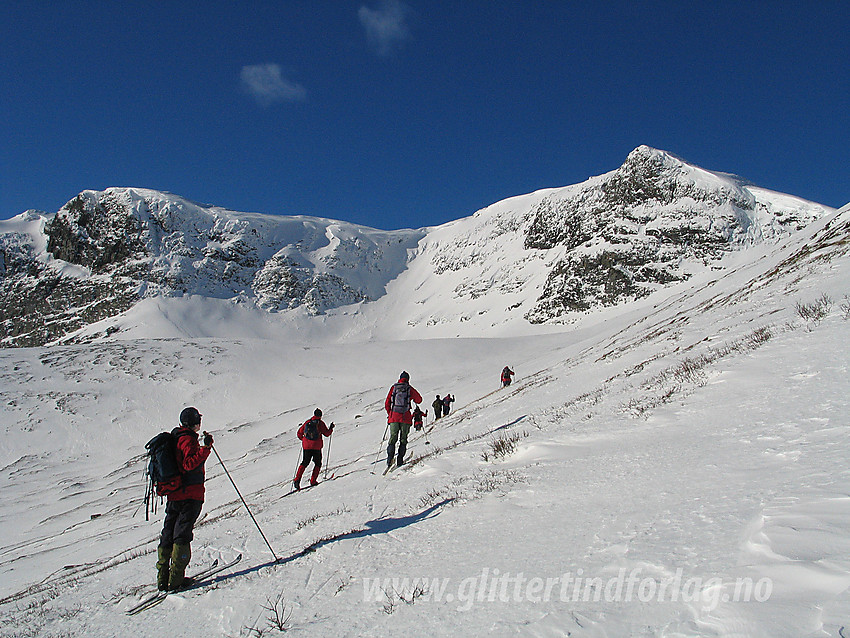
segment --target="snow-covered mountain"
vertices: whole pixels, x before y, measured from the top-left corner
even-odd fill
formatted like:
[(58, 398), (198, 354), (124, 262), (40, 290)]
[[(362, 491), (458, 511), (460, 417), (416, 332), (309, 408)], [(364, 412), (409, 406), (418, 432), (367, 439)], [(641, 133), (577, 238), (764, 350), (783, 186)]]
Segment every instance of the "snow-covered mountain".
[(248, 214), (197, 205), (174, 195), (139, 189), (109, 189), (102, 192), (84, 191), (53, 216), (30, 211), (1, 226), (5, 342), (24, 345), (47, 342), (89, 323), (124, 312), (144, 298), (192, 296), (249, 303), (264, 310), (277, 311), (296, 307), (313, 316), (329, 308), (366, 301), (382, 295), (387, 282), (397, 276), (423, 231), (381, 231), (325, 219)]
[[(727, 252), (786, 237), (832, 209), (755, 187), (733, 176), (705, 171), (664, 152), (642, 146), (631, 153), (619, 169), (577, 185), (520, 196), (492, 205), (470, 217), (432, 229), (382, 231), (328, 219), (258, 215), (198, 205), (173, 195), (141, 189), (111, 189), (102, 192), (84, 191), (53, 216), (31, 211), (0, 225), (0, 296), (4, 345), (37, 345), (51, 342), (90, 324), (118, 316), (144, 300), (200, 297), (258, 308), (304, 327), (306, 317), (357, 313), (359, 334), (384, 333), (422, 337), (478, 334), (484, 329), (522, 333), (530, 326), (574, 320), (576, 313), (644, 298), (653, 291), (715, 266)], [(330, 320), (338, 333), (353, 337), (351, 322)], [(118, 320), (100, 326), (101, 334), (126, 327)], [(409, 288), (416, 290), (412, 306), (406, 303)]]
[[(668, 283), (635, 281), (653, 292), (626, 302), (595, 301), (590, 311), (556, 313), (544, 323), (531, 323), (554, 265), (574, 250), (606, 252), (627, 245), (595, 239), (577, 246), (526, 247), (536, 212), (576, 196), (600, 197), (618, 171), (577, 186), (517, 197), (440, 228), (398, 232), (399, 252), (385, 258), (373, 300), (312, 311), (304, 301), (284, 310), (264, 311), (248, 289), (232, 295), (216, 275), (221, 297), (203, 294), (214, 262), (175, 253), (173, 272), (159, 260), (159, 273), (195, 273), (196, 292), (156, 294), (132, 302), (127, 310), (68, 334), (68, 343), (0, 350), (0, 481), (0, 636), (344, 636), (803, 637), (850, 636), (850, 480), (846, 460), (850, 356), (850, 205), (833, 212), (697, 170), (649, 149), (637, 150), (691, 176), (692, 183), (718, 182), (759, 196), (749, 215), (714, 215), (708, 229), (726, 228), (727, 246), (714, 254), (711, 241), (679, 242), (680, 257), (665, 263), (661, 249), (653, 267), (677, 275)], [(242, 553), (241, 563), (198, 590), (173, 595), (139, 617), (124, 613), (152, 587), (162, 511), (144, 520), (144, 442), (171, 426), (185, 405), (198, 406), (219, 453), (207, 461), (207, 496), (195, 536), (190, 570)], [(22, 287), (33, 273), (51, 274), (56, 285), (120, 286), (134, 260), (146, 277), (161, 253), (127, 243), (73, 257), (85, 265), (47, 255), (49, 216), (30, 212), (4, 225), (4, 269)], [(455, 394), (453, 412), (411, 436), (409, 464), (384, 477), (384, 397), (402, 369), (429, 404), (436, 395)], [(325, 448), (326, 480), (316, 488), (286, 497), (300, 455), (296, 429), (318, 405), (337, 428)], [(629, 244), (657, 245), (655, 228), (671, 228), (662, 198), (653, 201)], [(329, 266), (313, 249), (303, 266), (318, 278)], [(508, 363), (517, 373), (510, 388), (498, 389), (499, 371)], [(255, 250), (270, 259), (296, 238)], [(393, 234), (364, 234), (377, 247)], [(68, 314), (81, 314), (85, 304), (74, 301)], [(170, 287), (165, 276), (144, 286)], [(779, 206), (781, 223), (763, 210)], [(208, 226), (197, 239), (207, 249)], [(45, 308), (56, 302), (44, 288)]]

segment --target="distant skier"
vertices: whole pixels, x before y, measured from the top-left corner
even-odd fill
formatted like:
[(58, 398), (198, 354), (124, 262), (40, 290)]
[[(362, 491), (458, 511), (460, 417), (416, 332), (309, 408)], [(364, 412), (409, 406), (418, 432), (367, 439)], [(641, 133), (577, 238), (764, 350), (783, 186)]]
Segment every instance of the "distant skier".
[(409, 384), (409, 374), (404, 370), (400, 376), (399, 381), (391, 387), (385, 401), (385, 408), (388, 415), (388, 424), (390, 428), (390, 437), (387, 452), (387, 467), (391, 466), (395, 455), (396, 442), (399, 442), (397, 461), (398, 466), (403, 464), (407, 446), (408, 433), (413, 420), (410, 408), (412, 403), (421, 404), (422, 398), (418, 391)]
[(423, 413), (418, 404), (414, 410), (412, 414), (413, 418), (413, 426), (416, 431), (422, 430), (423, 426), (423, 419), (427, 417), (427, 410)]
[(443, 405), (443, 401), (438, 394), (432, 404), (433, 410), (434, 408), (435, 420), (440, 419), (442, 415)]
[(328, 428), (321, 419), (322, 415), (321, 409), (316, 408), (312, 417), (302, 424), (297, 433), (297, 437), (302, 441), (303, 459), (296, 472), (293, 482), (294, 489), (299, 491), (301, 479), (305, 470), (312, 460), (314, 467), (310, 481), (311, 486), (317, 485), (322, 462), (323, 436), (331, 436), (335, 426), (333, 421)]
[(181, 487), (167, 495), (166, 514), (157, 552), (157, 586), (160, 591), (175, 590), (186, 584), (185, 571), (190, 561), (194, 526), (202, 510), (205, 492), (204, 482), (205, 478), (204, 464), (211, 452), (213, 438), (211, 434), (204, 432), (203, 445), (198, 444), (202, 416), (195, 407), (187, 407), (179, 414), (180, 426), (171, 431), (176, 440), (175, 456), (181, 475)]
[(442, 400), (443, 415), (446, 416), (450, 413), (451, 403), (455, 401), (455, 398), (451, 394), (447, 394)]
[(508, 367), (510, 366), (505, 366), (502, 371), (501, 375), (501, 379), (502, 387), (506, 387), (510, 385), (512, 381), (512, 377), (515, 373)]

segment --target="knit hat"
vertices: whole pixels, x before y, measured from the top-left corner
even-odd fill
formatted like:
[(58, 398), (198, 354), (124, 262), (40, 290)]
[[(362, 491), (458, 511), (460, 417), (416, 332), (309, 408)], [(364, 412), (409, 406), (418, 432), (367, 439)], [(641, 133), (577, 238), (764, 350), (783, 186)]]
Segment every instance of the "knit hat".
[(181, 425), (189, 427), (200, 424), (202, 415), (199, 412), (195, 407), (187, 407), (180, 412), (180, 421)]

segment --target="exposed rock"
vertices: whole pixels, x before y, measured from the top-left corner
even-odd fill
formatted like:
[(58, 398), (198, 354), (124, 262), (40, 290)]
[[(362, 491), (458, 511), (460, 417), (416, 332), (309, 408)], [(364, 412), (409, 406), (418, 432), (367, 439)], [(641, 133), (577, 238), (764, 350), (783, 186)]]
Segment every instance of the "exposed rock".
[(643, 146), (633, 151), (621, 167), (609, 174), (588, 181), (577, 190), (563, 195), (556, 193), (544, 198), (535, 208), (525, 236), (525, 248), (538, 250), (565, 249), (568, 253), (554, 264), (536, 307), (525, 315), (530, 322), (538, 323), (597, 306), (609, 306), (648, 295), (657, 286), (689, 278), (688, 264), (715, 262), (730, 250), (763, 240), (766, 235), (777, 238), (798, 230), (824, 212), (822, 207), (814, 205), (804, 212), (785, 214), (768, 199), (760, 200), (751, 184), (733, 176), (708, 172), (690, 165), (667, 153)]
[(42, 214), (43, 230), (0, 232), (0, 326), (0, 343), (6, 346), (42, 345), (90, 323), (123, 312), (145, 296), (199, 295), (255, 304), (271, 312), (302, 308), (307, 314), (321, 314), (329, 309), (374, 298), (402, 269), (423, 231), (379, 231), (341, 222), (303, 217), (280, 217), (241, 213), (197, 205), (172, 195), (140, 189), (109, 189), (102, 192), (84, 191), (53, 216)]
[[(381, 231), (334, 220), (239, 213), (194, 203), (166, 193), (139, 189), (84, 191), (54, 215), (31, 211), (0, 225), (0, 345), (33, 346), (51, 342), (90, 323), (122, 313), (144, 297), (196, 295), (255, 305), (269, 312), (299, 312), (316, 316), (342, 306), (374, 300), (385, 295), (388, 283), (410, 268), (408, 262), (428, 235), (425, 266), (418, 271), (419, 285), (428, 279), (459, 302), (476, 301), (478, 314), (505, 307), (533, 323), (569, 320), (570, 314), (639, 299), (670, 283), (687, 279), (696, 269), (711, 267), (726, 253), (761, 241), (774, 241), (795, 232), (829, 210), (821, 206), (757, 188), (736, 177), (702, 170), (662, 151), (639, 146), (619, 169), (580, 184), (505, 200), (464, 220), (431, 230)], [(450, 319), (424, 318), (426, 324)], [(452, 284), (441, 288), (442, 277)]]

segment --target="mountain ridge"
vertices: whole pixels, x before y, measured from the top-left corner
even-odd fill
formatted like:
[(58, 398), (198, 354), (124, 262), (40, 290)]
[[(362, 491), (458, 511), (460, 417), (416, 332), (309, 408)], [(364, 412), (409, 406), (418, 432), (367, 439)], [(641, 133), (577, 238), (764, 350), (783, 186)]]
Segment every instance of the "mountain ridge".
[[(664, 151), (640, 145), (617, 170), (565, 187), (545, 189), (497, 202), (469, 216), (437, 227), (384, 231), (337, 220), (306, 216), (271, 216), (197, 204), (176, 195), (140, 188), (114, 188), (82, 192), (54, 215), (30, 211), (0, 225), (0, 298), (3, 302), (1, 343), (6, 346), (42, 345), (63, 338), (94, 323), (119, 316), (146, 298), (200, 296), (256, 308), (304, 325), (304, 318), (344, 312), (362, 315), (366, 307), (388, 296), (396, 279), (410, 279), (423, 294), (416, 307), (399, 312), (392, 329), (405, 325), (425, 331), (444, 323), (458, 327), (486, 314), (490, 326), (509, 324), (545, 326), (573, 320), (577, 314), (633, 301), (717, 265), (728, 252), (787, 237), (833, 209), (759, 188), (736, 176), (704, 170)], [(115, 322), (102, 333), (122, 329)]]

